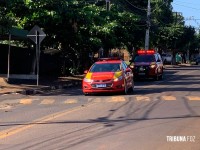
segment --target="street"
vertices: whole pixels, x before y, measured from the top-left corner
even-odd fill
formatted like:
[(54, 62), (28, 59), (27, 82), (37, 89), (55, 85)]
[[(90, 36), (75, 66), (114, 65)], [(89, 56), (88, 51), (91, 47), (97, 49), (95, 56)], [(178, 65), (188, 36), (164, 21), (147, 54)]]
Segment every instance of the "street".
[(77, 87), (69, 89), (62, 89), (53, 91), (49, 91), (44, 94), (32, 95), (11, 94), (0, 96), (0, 150), (25, 150), (29, 149), (34, 150), (64, 150), (68, 149), (73, 150), (141, 150), (170, 150), (174, 149), (195, 150), (199, 150), (200, 144), (200, 66), (178, 66), (174, 67), (166, 67), (163, 80), (156, 81), (149, 79), (135, 80), (135, 91), (127, 95), (113, 94), (106, 94), (87, 96), (82, 95), (81, 87)]

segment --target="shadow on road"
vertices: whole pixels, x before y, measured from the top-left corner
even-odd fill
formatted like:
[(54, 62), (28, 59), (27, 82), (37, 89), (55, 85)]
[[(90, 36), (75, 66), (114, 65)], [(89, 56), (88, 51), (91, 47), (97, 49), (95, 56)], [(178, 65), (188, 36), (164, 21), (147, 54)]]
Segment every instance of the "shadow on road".
[[(178, 73), (180, 72), (200, 70), (200, 66), (186, 66), (182, 67), (180, 66), (178, 67), (174, 67), (166, 68), (164, 74), (164, 79), (160, 81), (155, 81), (152, 79), (144, 79), (136, 80), (135, 83), (135, 89), (134, 94), (130, 93), (129, 94), (129, 95), (140, 94), (145, 94), (156, 93), (174, 91), (200, 91), (198, 87), (188, 87), (193, 84), (196, 85), (196, 84), (200, 85), (200, 76), (196, 74), (188, 75), (189, 74), (184, 74), (182, 75)], [(65, 87), (59, 88), (59, 84), (63, 85), (67, 82), (64, 80), (60, 80), (59, 83), (55, 83), (57, 84), (57, 88), (54, 89), (54, 88), (46, 90), (37, 90), (36, 95), (45, 96), (61, 95), (72, 96), (79, 96), (83, 95), (81, 88), (81, 84), (71, 87)], [(96, 94), (96, 96), (107, 96), (120, 95), (119, 93), (105, 94), (106, 93), (102, 94)], [(161, 87), (159, 89), (153, 86), (157, 85)], [(46, 85), (50, 83), (44, 82)], [(151, 86), (150, 88), (147, 86)], [(80, 79), (79, 82), (80, 84)]]

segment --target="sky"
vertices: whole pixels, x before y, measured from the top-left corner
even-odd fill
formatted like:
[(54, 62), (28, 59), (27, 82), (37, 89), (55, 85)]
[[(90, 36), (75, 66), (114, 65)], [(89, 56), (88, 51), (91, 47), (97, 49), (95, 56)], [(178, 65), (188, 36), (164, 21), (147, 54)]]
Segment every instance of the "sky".
[(182, 14), (185, 19), (185, 25), (190, 25), (196, 28), (196, 29), (200, 28), (200, 0), (174, 0), (172, 4), (173, 10), (173, 12), (182, 12)]

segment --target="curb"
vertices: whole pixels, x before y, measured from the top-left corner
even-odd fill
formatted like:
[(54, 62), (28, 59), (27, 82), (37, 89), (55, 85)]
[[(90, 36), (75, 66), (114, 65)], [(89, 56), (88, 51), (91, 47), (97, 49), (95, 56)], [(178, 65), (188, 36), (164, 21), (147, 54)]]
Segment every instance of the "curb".
[(25, 91), (23, 94), (27, 95), (42, 94), (45, 92), (50, 91), (58, 90), (67, 89), (80, 86), (82, 83), (82, 81), (71, 81), (73, 82), (65, 83), (66, 84), (51, 85), (48, 87), (36, 89), (32, 89), (26, 90)]
[[(59, 90), (66, 89), (80, 86), (82, 83), (82, 81), (67, 81), (66, 83), (53, 85), (49, 85), (44, 87), (45, 86), (37, 87), (32, 87), (32, 88), (27, 86), (27, 87), (22, 88), (18, 90), (14, 90), (13, 88), (10, 88), (10, 91), (2, 92), (1, 91), (0, 95), (9, 94), (17, 94), (15, 93), (26, 95), (44, 94), (44, 92), (56, 90), (61, 89)], [(2, 90), (5, 88), (0, 87), (0, 91), (2, 88)], [(9, 90), (9, 87), (5, 87), (8, 88)]]
[(179, 64), (177, 65), (164, 65), (164, 68), (176, 68), (185, 67), (194, 66), (191, 64)]

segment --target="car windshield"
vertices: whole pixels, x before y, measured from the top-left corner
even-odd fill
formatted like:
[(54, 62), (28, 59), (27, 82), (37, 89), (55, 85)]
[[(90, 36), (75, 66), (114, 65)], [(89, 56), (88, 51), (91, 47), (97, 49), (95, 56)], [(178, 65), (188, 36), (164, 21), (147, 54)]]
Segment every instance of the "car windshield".
[(104, 63), (100, 64), (96, 63), (97, 64), (94, 64), (90, 70), (90, 72), (115, 72), (120, 71), (120, 63)]
[(139, 55), (135, 57), (134, 62), (154, 62), (155, 60), (155, 59), (154, 55)]

